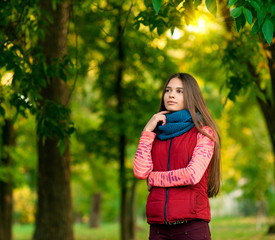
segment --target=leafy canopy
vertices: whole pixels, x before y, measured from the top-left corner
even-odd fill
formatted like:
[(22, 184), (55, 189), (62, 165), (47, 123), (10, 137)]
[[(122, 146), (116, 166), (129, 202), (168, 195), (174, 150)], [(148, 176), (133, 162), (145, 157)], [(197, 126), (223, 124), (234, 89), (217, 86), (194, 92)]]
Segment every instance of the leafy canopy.
[[(157, 28), (157, 33), (161, 34), (170, 28), (173, 33), (175, 27), (180, 27), (181, 23), (181, 17), (184, 17), (186, 25), (188, 25), (190, 21), (195, 19), (195, 10), (202, 6), (204, 3), (200, 0), (174, 0), (170, 1), (154, 0), (150, 1), (144, 0), (147, 10), (137, 15), (137, 24), (143, 24), (150, 27), (150, 32)], [(271, 0), (229, 0), (228, 4), (228, 8), (230, 8), (230, 15), (235, 20), (237, 31), (239, 31), (245, 26), (246, 22), (251, 26), (251, 34), (258, 33), (270, 45), (273, 37), (275, 22), (275, 2)], [(217, 8), (217, 4), (216, 0), (206, 0), (205, 5), (209, 12), (216, 16)]]

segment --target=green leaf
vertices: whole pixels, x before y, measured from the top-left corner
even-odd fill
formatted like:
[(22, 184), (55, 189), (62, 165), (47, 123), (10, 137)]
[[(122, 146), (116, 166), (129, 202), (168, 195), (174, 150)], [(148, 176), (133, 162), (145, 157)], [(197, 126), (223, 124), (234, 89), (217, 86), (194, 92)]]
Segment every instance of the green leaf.
[(172, 27), (170, 30), (171, 31), (171, 35), (172, 37), (175, 29), (175, 27)]
[(271, 15), (274, 16), (275, 14), (275, 5), (272, 5), (271, 10)]
[(71, 135), (75, 130), (75, 128), (74, 127), (70, 127), (68, 131), (68, 134)]
[(60, 68), (59, 71), (59, 75), (61, 79), (65, 82), (67, 82), (67, 76), (63, 69)]
[(239, 0), (229, 0), (228, 6), (229, 8), (237, 2)]
[(0, 116), (1, 114), (4, 118), (5, 116), (5, 110), (0, 104)]
[(256, 1), (250, 1), (248, 2), (252, 5), (250, 6), (254, 6), (253, 7), (256, 11), (260, 11), (261, 9), (261, 8)]
[(256, 20), (253, 26), (250, 34), (252, 35), (253, 34), (257, 33), (259, 31), (260, 27), (258, 23), (258, 20)]
[(245, 8), (243, 8), (243, 13), (247, 22), (251, 25), (252, 23), (253, 18), (252, 15), (251, 11)]
[(254, 88), (256, 92), (256, 96), (264, 102), (267, 103), (266, 95), (256, 86), (255, 88)]
[(246, 20), (243, 14), (236, 19), (236, 24), (237, 30), (239, 33), (239, 30), (245, 26)]
[(273, 36), (273, 32), (274, 28), (272, 22), (267, 18), (264, 23), (262, 27), (262, 30), (264, 37), (270, 46), (270, 44), (271, 43)]
[(266, 14), (266, 10), (265, 12), (262, 8), (261, 10), (257, 12), (257, 17), (259, 26), (261, 26), (264, 21)]
[(63, 155), (64, 151), (65, 152), (67, 145), (66, 146), (66, 141), (64, 140), (59, 140), (58, 145), (60, 154)]
[(159, 36), (163, 34), (165, 31), (166, 30), (163, 25), (159, 25), (161, 26), (157, 26), (157, 32)]
[(214, 15), (216, 15), (217, 9), (216, 0), (207, 0), (205, 1), (206, 5), (206, 6), (209, 11), (210, 12)]
[(238, 7), (234, 9), (230, 12), (230, 15), (234, 18), (238, 18), (242, 13), (242, 11), (243, 7)]
[(159, 11), (161, 6), (162, 0), (152, 0), (153, 6), (157, 14)]

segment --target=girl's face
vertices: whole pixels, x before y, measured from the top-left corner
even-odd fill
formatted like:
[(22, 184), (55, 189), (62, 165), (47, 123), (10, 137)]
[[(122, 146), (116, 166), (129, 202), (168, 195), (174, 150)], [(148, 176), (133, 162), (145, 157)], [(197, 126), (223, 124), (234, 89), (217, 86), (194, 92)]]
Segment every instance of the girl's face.
[(174, 111), (179, 111), (184, 109), (184, 104), (183, 85), (182, 80), (181, 80), (178, 78), (174, 78), (170, 80), (165, 90), (164, 99), (163, 97), (165, 109), (166, 108), (169, 111), (176, 112)]

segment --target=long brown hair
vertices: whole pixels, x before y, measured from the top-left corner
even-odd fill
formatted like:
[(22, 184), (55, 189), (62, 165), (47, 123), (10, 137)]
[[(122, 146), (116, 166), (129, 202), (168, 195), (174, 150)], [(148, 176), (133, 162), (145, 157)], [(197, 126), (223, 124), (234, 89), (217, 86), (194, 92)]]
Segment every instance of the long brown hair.
[[(159, 111), (163, 111), (166, 110), (164, 103), (164, 96), (166, 88), (171, 79), (176, 78), (180, 79), (183, 83), (184, 105), (186, 110), (188, 109), (192, 117), (194, 123), (196, 127), (201, 133), (215, 141), (214, 152), (210, 164), (208, 179), (208, 197), (212, 197), (217, 195), (219, 191), (220, 187), (221, 178), (220, 163), (220, 137), (218, 129), (206, 105), (202, 95), (201, 91), (197, 82), (190, 74), (184, 73), (175, 73), (169, 77), (164, 87), (161, 100)], [(202, 130), (202, 126), (209, 126), (213, 130), (214, 134), (214, 139), (208, 134)], [(196, 112), (200, 113), (201, 117), (198, 118)]]

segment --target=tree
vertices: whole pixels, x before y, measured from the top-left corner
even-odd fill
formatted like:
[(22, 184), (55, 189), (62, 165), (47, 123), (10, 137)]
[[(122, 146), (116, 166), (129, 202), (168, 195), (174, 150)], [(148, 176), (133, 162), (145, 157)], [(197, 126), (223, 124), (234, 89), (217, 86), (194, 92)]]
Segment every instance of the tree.
[[(25, 32), (22, 30), (23, 20), (26, 27), (31, 21), (26, 20), (29, 13), (26, 9), (26, 5), (20, 1), (6, 2), (1, 1), (0, 5), (1, 13), (0, 36), (0, 63), (1, 75), (0, 90), (1, 94), (0, 101), (0, 117), (4, 119), (1, 122), (1, 143), (0, 165), (3, 172), (0, 183), (0, 239), (10, 240), (12, 237), (12, 193), (14, 182), (13, 182), (11, 150), (15, 143), (15, 133), (13, 125), (17, 118), (18, 114), (25, 115), (25, 110), (29, 108), (30, 106), (24, 95), (19, 93), (21, 91), (25, 91), (23, 89), (19, 90), (16, 81), (24, 79), (23, 69), (28, 68), (28, 63), (24, 61), (26, 55), (22, 54), (26, 49), (25, 39)], [(30, 8), (34, 3), (32, 2), (27, 4)]]
[[(227, 29), (234, 37), (229, 41), (225, 50), (223, 61), (228, 73), (228, 77), (226, 81), (226, 86), (230, 89), (228, 97), (231, 100), (235, 101), (237, 96), (242, 95), (246, 91), (250, 91), (255, 97), (265, 120), (271, 143), (273, 151), (273, 190), (270, 191), (271, 198), (275, 198), (274, 194), (275, 178), (275, 106), (274, 102), (275, 96), (275, 71), (274, 67), (275, 61), (275, 43), (273, 35), (274, 29), (272, 21), (274, 21), (275, 6), (268, 2), (264, 5), (262, 1), (251, 1), (250, 4), (237, 4), (235, 9), (231, 11), (231, 16), (236, 17), (236, 27), (240, 34), (235, 36), (233, 27)], [(252, 22), (252, 15), (254, 24), (251, 33), (253, 34), (261, 30), (258, 34), (258, 37), (254, 36), (249, 36), (245, 27), (246, 20), (251, 26)], [(267, 233), (275, 233), (275, 225), (271, 225)], [(229, 14), (229, 10), (226, 8), (224, 12)], [(254, 55), (250, 55), (253, 51)], [(268, 43), (266, 45), (265, 39)], [(255, 16), (257, 12), (257, 18)]]
[[(229, 41), (225, 50), (224, 62), (228, 73), (228, 78), (225, 85), (230, 89), (228, 96), (229, 99), (234, 101), (236, 97), (251, 88), (255, 93), (259, 105), (265, 119), (273, 149), (274, 154), (275, 156), (275, 107), (274, 103), (275, 95), (275, 71), (274, 67), (275, 59), (275, 43), (272, 39), (274, 30), (272, 22), (274, 18), (275, 6), (268, 2), (264, 5), (263, 1), (251, 1), (247, 4), (241, 3), (239, 4), (235, 1), (231, 1), (230, 6), (234, 3), (237, 4), (235, 9), (230, 12), (228, 8), (223, 11), (225, 19), (229, 14), (236, 18), (236, 29), (242, 33), (239, 35), (234, 34), (234, 27), (229, 25), (228, 31), (233, 35), (233, 39)], [(254, 22), (251, 32), (253, 34), (261, 30), (263, 31), (259, 32), (259, 39), (254, 36), (249, 36), (245, 27), (246, 20), (250, 25)], [(241, 72), (236, 69), (237, 62), (242, 65), (244, 70)], [(275, 157), (274, 159), (274, 185), (275, 183)], [(255, 52), (254, 56), (248, 54), (251, 50)], [(247, 50), (246, 54), (240, 49), (242, 48)], [(253, 58), (256, 54), (258, 57), (256, 61)], [(269, 47), (265, 42), (265, 38), (269, 44)]]
[(69, 5), (69, 1), (10, 1), (1, 2), (1, 23), (0, 27), (1, 45), (1, 68), (12, 76), (10, 97), (5, 101), (10, 104), (4, 104), (1, 100), (0, 113), (4, 116), (11, 106), (16, 108), (15, 120), (18, 114), (25, 114), (26, 108), (37, 116), (37, 131), (39, 139), (38, 148), (39, 160), (38, 193), (39, 191), (38, 210), (36, 224), (35, 239), (64, 239), (73, 239), (72, 224), (72, 214), (70, 194), (70, 164), (68, 139), (73, 130), (69, 117), (67, 84), (65, 82), (67, 78), (66, 74), (70, 63), (69, 59), (65, 57), (66, 51)]
[(0, 224), (0, 239), (11, 240), (12, 238), (12, 208), (13, 204), (12, 193), (12, 176), (11, 172), (12, 160), (10, 151), (13, 145), (14, 147), (15, 135), (14, 137), (15, 132), (13, 126), (12, 119), (5, 119), (4, 125), (2, 129), (2, 150), (0, 166), (6, 168), (6, 179), (0, 181), (0, 219), (1, 217)]
[[(38, 165), (38, 211), (36, 221), (36, 226), (34, 236), (34, 240), (51, 239), (66, 239), (70, 240), (74, 239), (72, 226), (73, 222), (72, 215), (70, 181), (70, 158), (68, 137), (71, 131), (70, 126), (67, 125), (69, 121), (69, 111), (67, 108), (69, 98), (67, 85), (64, 81), (64, 75), (60, 75), (60, 70), (58, 74), (52, 73), (52, 75), (44, 75), (46, 85), (41, 92), (41, 99), (39, 100), (38, 131), (39, 136), (38, 145), (39, 162)], [(46, 14), (47, 23), (44, 38), (40, 39), (42, 54), (46, 64), (53, 69), (58, 68), (63, 61), (66, 53), (68, 24), (70, 5), (69, 1), (62, 1), (56, 5), (51, 1), (40, 1), (41, 12)]]

